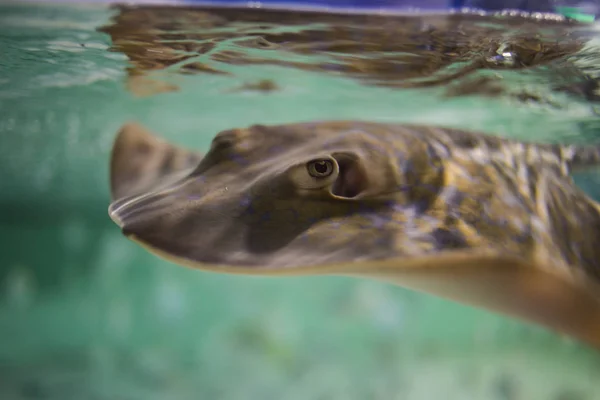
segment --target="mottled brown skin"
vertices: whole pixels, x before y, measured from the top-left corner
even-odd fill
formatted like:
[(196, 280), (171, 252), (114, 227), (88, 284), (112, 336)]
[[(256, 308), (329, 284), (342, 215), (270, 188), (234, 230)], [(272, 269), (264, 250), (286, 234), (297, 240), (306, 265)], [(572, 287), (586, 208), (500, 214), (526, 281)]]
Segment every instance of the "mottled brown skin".
[[(250, 274), (337, 274), (375, 278), (534, 322), (600, 347), (600, 247), (597, 243), (600, 231), (600, 206), (574, 185), (569, 175), (572, 170), (600, 164), (600, 147), (525, 143), (462, 130), (435, 127), (350, 121), (332, 121), (273, 126), (256, 125), (245, 129), (230, 129), (217, 134), (207, 155), (195, 166), (192, 162), (167, 164), (165, 154), (180, 154), (179, 158), (194, 161), (199, 156), (166, 144), (132, 124), (123, 128), (114, 145), (111, 166), (113, 201), (108, 212), (126, 235), (154, 253), (180, 264), (211, 271)], [(313, 160), (329, 160), (332, 175), (315, 179), (309, 172)], [(145, 162), (130, 157), (139, 154), (139, 143), (156, 143)]]

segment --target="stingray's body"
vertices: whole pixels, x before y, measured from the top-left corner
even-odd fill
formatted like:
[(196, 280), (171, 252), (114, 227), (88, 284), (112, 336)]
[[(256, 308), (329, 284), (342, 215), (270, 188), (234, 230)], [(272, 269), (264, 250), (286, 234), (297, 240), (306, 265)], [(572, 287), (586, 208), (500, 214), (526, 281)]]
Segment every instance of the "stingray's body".
[(124, 125), (115, 142), (111, 161), (112, 219), (121, 226), (124, 234), (156, 254), (183, 265), (210, 271), (262, 275), (338, 274), (374, 278), (534, 322), (576, 338), (600, 349), (600, 206), (574, 185), (569, 172), (600, 163), (600, 148), (526, 143), (461, 130), (422, 126), (341, 121), (236, 128), (219, 133), (205, 156), (166, 143), (136, 124)]

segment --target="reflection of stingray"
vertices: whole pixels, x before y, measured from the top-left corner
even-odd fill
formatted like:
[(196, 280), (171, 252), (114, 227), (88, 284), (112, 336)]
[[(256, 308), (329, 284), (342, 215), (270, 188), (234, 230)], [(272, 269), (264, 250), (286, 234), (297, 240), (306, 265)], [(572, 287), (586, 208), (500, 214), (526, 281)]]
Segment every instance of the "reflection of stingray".
[(254, 82), (247, 82), (240, 86), (231, 89), (225, 92), (229, 93), (251, 91), (267, 93), (280, 90), (280, 88), (275, 81), (268, 79), (265, 79)]
[(575, 186), (569, 173), (600, 164), (600, 147), (530, 144), (455, 129), (349, 121), (339, 121), (253, 127), (223, 131), (214, 138), (210, 151), (204, 156), (163, 142), (136, 124), (123, 127), (114, 144), (111, 163), (111, 218), (121, 226), (124, 234), (155, 253), (180, 264), (211, 271), (263, 275), (340, 274), (382, 279), (408, 287), (536, 322), (600, 347), (600, 251), (597, 245), (600, 228), (600, 206)]
[(101, 28), (112, 37), (113, 50), (125, 53), (131, 61), (130, 76), (142, 75), (149, 71), (169, 68), (182, 73), (229, 73), (221, 68), (223, 64), (242, 65), (275, 65), (355, 78), (366, 84), (396, 88), (438, 86), (484, 69), (503, 70), (522, 69), (551, 64), (558, 60), (568, 64), (567, 57), (581, 50), (585, 42), (582, 25), (559, 18), (529, 18), (513, 16), (483, 16), (471, 14), (427, 15), (416, 16), (342, 14), (245, 8), (138, 6), (119, 6), (119, 13), (112, 24)]

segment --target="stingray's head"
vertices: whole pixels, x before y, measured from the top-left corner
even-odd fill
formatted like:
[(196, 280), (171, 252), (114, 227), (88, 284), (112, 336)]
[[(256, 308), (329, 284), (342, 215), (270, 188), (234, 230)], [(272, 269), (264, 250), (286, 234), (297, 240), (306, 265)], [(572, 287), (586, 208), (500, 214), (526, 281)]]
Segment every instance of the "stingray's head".
[(224, 131), (216, 135), (209, 151), (194, 167), (167, 167), (156, 160), (165, 152), (185, 151), (160, 142), (163, 147), (148, 153), (147, 171), (137, 175), (140, 182), (148, 175), (155, 180), (156, 188), (147, 188), (146, 192), (123, 197), (125, 180), (120, 177), (136, 175), (130, 172), (131, 142), (117, 138), (113, 151), (112, 170), (113, 193), (121, 193), (110, 206), (110, 215), (128, 237), (157, 254), (181, 264), (204, 268), (265, 270), (271, 269), (309, 268), (326, 263), (336, 263), (389, 256), (395, 247), (394, 239), (401, 223), (394, 211), (401, 202), (415, 193), (405, 190), (411, 179), (422, 179), (424, 168), (417, 176), (407, 175), (402, 168), (410, 165), (412, 171), (419, 171), (418, 163), (410, 156), (418, 145), (407, 143), (404, 151), (394, 150), (384, 129), (347, 123), (323, 123), (276, 126), (259, 126)]
[[(445, 176), (434, 153), (422, 139), (422, 135), (402, 135), (399, 127), (391, 140), (384, 126), (348, 122), (254, 127), (221, 132), (215, 137), (210, 150), (204, 157), (159, 140), (139, 126), (127, 125), (121, 131), (114, 144), (111, 165), (111, 186), (113, 201), (108, 212), (126, 236), (158, 255), (179, 264), (212, 271), (249, 274), (338, 274), (374, 277), (470, 304), (518, 316), (568, 333), (600, 347), (600, 306), (594, 294), (566, 277), (522, 257), (529, 250), (525, 241), (513, 255), (481, 245), (467, 245), (464, 232), (455, 237), (444, 226), (444, 210), (438, 206)], [(491, 244), (505, 242), (513, 236), (505, 227), (490, 234)]]

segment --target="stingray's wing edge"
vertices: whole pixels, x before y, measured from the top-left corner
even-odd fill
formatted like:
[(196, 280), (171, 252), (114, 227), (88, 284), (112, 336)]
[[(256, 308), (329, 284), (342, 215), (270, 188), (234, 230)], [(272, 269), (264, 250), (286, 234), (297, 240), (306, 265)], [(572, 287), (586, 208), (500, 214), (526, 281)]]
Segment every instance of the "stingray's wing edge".
[(600, 292), (595, 284), (588, 285), (569, 274), (560, 272), (566, 270), (543, 268), (533, 263), (515, 258), (488, 254), (453, 253), (445, 255), (421, 258), (409, 261), (398, 261), (396, 265), (390, 260), (379, 263), (354, 271), (351, 275), (373, 278), (471, 306), (481, 308), (518, 319), (524, 322), (540, 325), (559, 333), (570, 336), (600, 350)]
[(166, 260), (184, 266), (209, 272), (265, 276), (341, 275), (378, 280), (474, 307), (484, 309), (541, 326), (561, 334), (569, 336), (600, 350), (600, 292), (594, 284), (587, 285), (557, 268), (545, 268), (528, 261), (494, 252), (452, 251), (412, 258), (397, 258), (322, 265), (308, 265), (304, 267), (287, 267), (283, 265), (266, 265), (262, 267), (199, 264), (190, 260), (178, 258), (148, 246), (134, 237), (129, 237), (149, 251)]
[(112, 148), (110, 162), (110, 188), (112, 201), (141, 194), (153, 190), (190, 172), (195, 168), (202, 158), (201, 153), (182, 148), (171, 144), (159, 138), (146, 128), (137, 123), (129, 122), (122, 126), (115, 137)]

